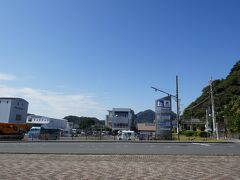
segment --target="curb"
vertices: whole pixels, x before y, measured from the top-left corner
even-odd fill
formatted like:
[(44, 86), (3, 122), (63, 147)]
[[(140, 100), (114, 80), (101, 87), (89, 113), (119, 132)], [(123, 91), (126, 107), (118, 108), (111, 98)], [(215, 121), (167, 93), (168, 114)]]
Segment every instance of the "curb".
[(237, 143), (239, 142), (231, 141), (214, 142), (196, 141), (179, 141), (181, 142), (175, 141), (114, 141), (96, 140), (62, 140), (64, 141), (58, 140), (45, 140), (47, 141), (41, 140), (42, 141), (37, 140), (39, 141), (0, 141), (0, 143), (126, 143), (141, 144), (154, 143), (165, 144), (163, 143), (172, 144), (182, 144), (180, 143), (189, 144), (195, 143), (210, 144), (226, 144)]
[(231, 156), (235, 157), (233, 156), (239, 157), (240, 155), (234, 154), (169, 154), (165, 153), (159, 154), (140, 154), (122, 153), (117, 154), (111, 153), (46, 153), (40, 153), (22, 152), (1, 152), (1, 155), (56, 155), (56, 156), (60, 155), (64, 155), (75, 156), (73, 155), (82, 156), (184, 156), (182, 157), (187, 156), (192, 157), (197, 156), (195, 157), (203, 156), (201, 157), (207, 156), (205, 157), (227, 156), (225, 157)]

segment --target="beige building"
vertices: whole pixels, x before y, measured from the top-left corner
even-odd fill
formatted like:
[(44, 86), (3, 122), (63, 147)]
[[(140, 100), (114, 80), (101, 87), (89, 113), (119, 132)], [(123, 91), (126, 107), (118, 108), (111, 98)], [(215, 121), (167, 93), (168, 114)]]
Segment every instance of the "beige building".
[(156, 126), (156, 124), (150, 123), (138, 123), (137, 126), (137, 128), (139, 132), (139, 139), (142, 140), (150, 140), (155, 138)]

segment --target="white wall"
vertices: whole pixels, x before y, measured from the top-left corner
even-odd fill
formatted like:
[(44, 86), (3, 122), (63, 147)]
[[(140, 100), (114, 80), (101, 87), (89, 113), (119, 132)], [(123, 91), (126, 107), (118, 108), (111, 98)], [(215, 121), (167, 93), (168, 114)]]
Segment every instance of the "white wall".
[(9, 121), (10, 111), (11, 105), (11, 101), (7, 99), (0, 99), (0, 122), (8, 123)]

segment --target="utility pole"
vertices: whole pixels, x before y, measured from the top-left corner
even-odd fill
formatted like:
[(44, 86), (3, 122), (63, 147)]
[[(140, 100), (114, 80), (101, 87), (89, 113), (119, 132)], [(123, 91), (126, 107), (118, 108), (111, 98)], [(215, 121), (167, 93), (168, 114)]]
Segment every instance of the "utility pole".
[(180, 140), (179, 133), (179, 127), (180, 116), (179, 112), (180, 114), (179, 105), (179, 98), (178, 83), (178, 76), (176, 76), (176, 98), (177, 112), (177, 130), (178, 142)]
[(211, 77), (210, 84), (210, 95), (211, 99), (212, 113), (213, 127), (213, 133), (217, 138), (217, 140), (219, 140), (218, 129), (216, 126), (216, 122), (215, 111), (214, 96), (213, 91), (213, 84), (212, 86), (213, 82)]

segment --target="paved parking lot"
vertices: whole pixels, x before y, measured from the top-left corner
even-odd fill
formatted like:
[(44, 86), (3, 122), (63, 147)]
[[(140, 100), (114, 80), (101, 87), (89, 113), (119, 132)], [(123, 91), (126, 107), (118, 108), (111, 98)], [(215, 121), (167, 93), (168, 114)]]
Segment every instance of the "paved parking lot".
[(69, 179), (130, 179), (207, 179), (216, 179), (223, 180), (240, 179), (240, 156), (176, 156), (171, 155), (167, 156), (163, 155), (55, 155), (47, 154), (49, 155), (26, 154), (0, 154), (0, 179), (19, 179), (29, 180), (27, 179), (43, 180), (54, 179), (52, 180)]

